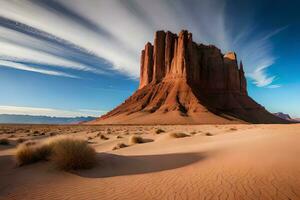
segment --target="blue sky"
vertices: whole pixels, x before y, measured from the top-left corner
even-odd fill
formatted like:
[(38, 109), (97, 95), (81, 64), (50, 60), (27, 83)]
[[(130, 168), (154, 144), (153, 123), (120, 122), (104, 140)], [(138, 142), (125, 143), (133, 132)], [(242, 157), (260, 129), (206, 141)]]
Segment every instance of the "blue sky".
[(230, 51), (235, 51), (244, 64), (247, 77), (249, 95), (272, 112), (283, 112), (288, 113), (295, 117), (300, 117), (300, 66), (299, 48), (300, 44), (300, 15), (297, 10), (300, 5), (296, 0), (290, 0), (288, 4), (282, 0), (275, 1), (266, 0), (260, 1), (246, 0), (237, 2), (232, 0), (155, 0), (151, 1), (147, 0), (93, 0), (89, 1), (77, 0), (62, 0), (50, 1), (22, 0), (18, 1), (2, 0), (0, 4), (0, 113), (9, 113), (60, 116), (73, 116), (86, 115), (99, 116), (121, 103), (135, 91), (138, 85), (140, 51), (147, 41), (152, 41), (155, 30), (170, 30), (177, 33), (182, 29), (187, 29), (193, 33), (193, 37), (196, 42), (217, 45), (223, 52)]

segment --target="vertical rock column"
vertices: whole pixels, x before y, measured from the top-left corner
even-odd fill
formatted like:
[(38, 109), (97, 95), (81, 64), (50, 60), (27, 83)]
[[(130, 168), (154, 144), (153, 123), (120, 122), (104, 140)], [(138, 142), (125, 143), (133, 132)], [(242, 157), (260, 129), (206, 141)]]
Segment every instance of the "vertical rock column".
[(177, 37), (177, 35), (172, 33), (169, 30), (166, 34), (165, 43), (165, 70), (167, 75), (170, 71), (172, 62), (174, 56), (174, 52), (175, 40)]
[(240, 91), (242, 95), (248, 95), (247, 92), (247, 85), (246, 78), (245, 78), (243, 66), (242, 61), (240, 63), (239, 75), (240, 77)]
[(145, 50), (142, 51), (141, 60), (141, 65), (140, 70), (141, 70), (140, 74), (141, 74), (140, 80), (140, 84), (139, 89), (145, 86), (151, 82), (152, 81), (153, 73), (153, 48), (152, 44), (148, 42), (145, 46)]
[(175, 77), (186, 77), (187, 57), (187, 50), (188, 36), (188, 32), (186, 31), (181, 31), (179, 34), (178, 39), (175, 39), (174, 50), (174, 57), (172, 61), (170, 72), (170, 76)]
[(164, 78), (166, 72), (165, 63), (165, 41), (166, 33), (163, 31), (157, 31), (155, 35), (154, 47), (154, 51), (153, 55), (154, 59), (153, 74), (152, 82), (156, 83), (160, 81)]
[(240, 92), (240, 75), (237, 62), (236, 54), (234, 52), (230, 52), (224, 55), (224, 63), (227, 70), (227, 91), (234, 92)]

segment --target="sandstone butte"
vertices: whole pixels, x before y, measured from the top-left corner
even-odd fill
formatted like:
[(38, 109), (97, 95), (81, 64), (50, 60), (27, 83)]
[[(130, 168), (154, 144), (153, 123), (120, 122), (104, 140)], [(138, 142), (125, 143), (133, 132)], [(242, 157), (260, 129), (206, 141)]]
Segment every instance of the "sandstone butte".
[(183, 29), (178, 35), (170, 32), (158, 31), (155, 34), (154, 44), (147, 43), (141, 53), (140, 66), (140, 83), (137, 91), (123, 103), (108, 113), (93, 121), (88, 124), (217, 124), (240, 123), (287, 123), (287, 121), (271, 114), (265, 108), (254, 101), (247, 93), (247, 85), (242, 62), (238, 65), (237, 57), (235, 53), (231, 52), (224, 54), (216, 47), (212, 45), (196, 44), (192, 38), (192, 34)]

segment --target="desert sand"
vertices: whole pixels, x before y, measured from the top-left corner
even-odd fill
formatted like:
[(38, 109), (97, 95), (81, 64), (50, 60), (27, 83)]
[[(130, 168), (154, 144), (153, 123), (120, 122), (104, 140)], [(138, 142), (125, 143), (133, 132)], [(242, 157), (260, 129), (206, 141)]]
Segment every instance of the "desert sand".
[[(246, 199), (277, 199), (300, 199), (300, 125), (244, 125), (185, 125), (161, 126), (86, 126), (82, 125), (64, 126), (28, 125), (0, 125), (0, 138), (8, 138), (11, 145), (0, 145), (0, 199), (93, 199)], [(68, 135), (85, 139), (97, 150), (97, 164), (93, 169), (67, 172), (61, 171), (52, 166), (50, 162), (44, 162), (18, 167), (13, 159), (17, 143), (27, 140), (42, 140), (54, 135)], [(128, 139), (132, 135), (137, 135), (144, 138), (146, 143), (129, 145)], [(123, 148), (112, 150), (119, 142), (130, 146)], [(177, 138), (173, 137), (172, 133), (184, 133), (188, 137)], [(158, 129), (164, 130), (160, 133), (156, 133)]]

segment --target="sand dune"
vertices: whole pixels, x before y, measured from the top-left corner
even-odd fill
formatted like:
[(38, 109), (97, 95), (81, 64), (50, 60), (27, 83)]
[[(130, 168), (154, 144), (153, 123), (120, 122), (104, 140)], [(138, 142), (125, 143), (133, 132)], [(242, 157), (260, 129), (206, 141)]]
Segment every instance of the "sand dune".
[[(95, 147), (97, 151), (98, 164), (94, 169), (70, 172), (63, 172), (55, 169), (48, 161), (22, 167), (16, 167), (13, 158), (15, 145), (7, 147), (1, 146), (0, 152), (0, 199), (138, 199), (264, 199), (300, 199), (300, 162), (298, 158), (300, 153), (300, 125), (199, 125), (197, 126), (56, 126), (50, 127), (36, 126), (29, 128), (47, 132), (45, 138), (49, 131), (59, 134), (71, 134), (77, 137), (88, 138), (91, 145)], [(112, 151), (113, 146), (119, 142), (127, 143), (131, 134), (139, 135), (144, 138), (149, 138), (155, 140), (153, 142), (132, 145), (131, 146)], [(172, 132), (183, 132), (192, 136), (181, 138), (171, 138), (166, 135)], [(100, 132), (110, 138), (105, 141), (96, 135)], [(166, 131), (159, 134), (154, 133), (158, 127)], [(14, 137), (32, 137), (23, 135), (21, 130)], [(7, 136), (12, 133), (2, 133), (1, 137)], [(39, 139), (43, 139), (43, 136), (35, 136)], [(123, 138), (116, 138), (119, 134)], [(11, 130), (11, 126), (6, 129)]]

